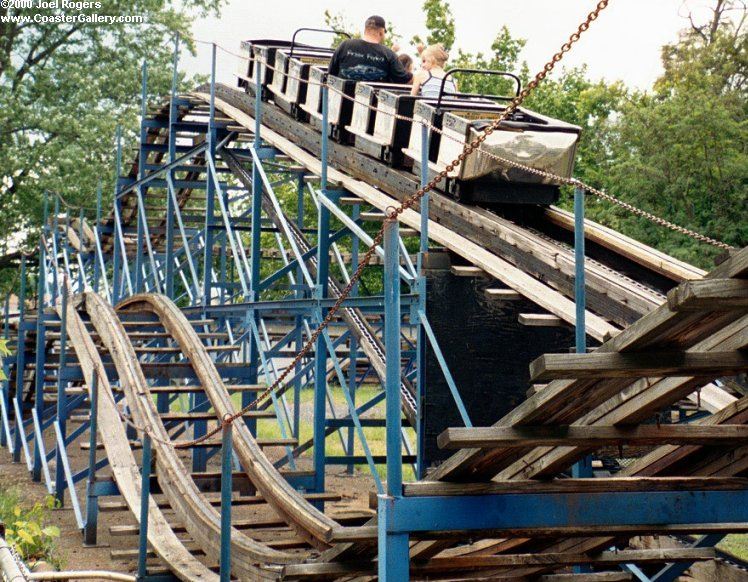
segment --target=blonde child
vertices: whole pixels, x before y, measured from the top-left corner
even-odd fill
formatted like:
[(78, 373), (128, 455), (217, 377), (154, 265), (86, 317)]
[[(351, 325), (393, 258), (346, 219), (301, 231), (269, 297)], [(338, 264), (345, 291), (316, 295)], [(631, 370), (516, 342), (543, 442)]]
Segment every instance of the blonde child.
[[(445, 66), (448, 60), (449, 56), (442, 45), (432, 45), (425, 48), (421, 53), (422, 68), (414, 75), (412, 94), (432, 98), (438, 98), (443, 80), (446, 74)], [(444, 83), (444, 93), (455, 93), (458, 91), (456, 82), (450, 77)]]

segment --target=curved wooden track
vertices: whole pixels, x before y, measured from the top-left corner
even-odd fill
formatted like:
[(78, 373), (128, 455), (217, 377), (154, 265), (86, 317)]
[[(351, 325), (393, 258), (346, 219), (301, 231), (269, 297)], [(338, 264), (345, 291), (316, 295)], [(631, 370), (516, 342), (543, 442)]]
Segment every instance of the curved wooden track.
[[(86, 385), (90, 389), (94, 384), (95, 374), (101, 396), (98, 401), (99, 431), (119, 490), (136, 520), (140, 520), (141, 484), (140, 468), (129, 445), (125, 427), (117, 412), (112, 389), (106, 374), (102, 373), (104, 366), (98, 349), (76, 307), (79, 301), (70, 301), (67, 308), (68, 331), (70, 343), (80, 362)], [(188, 551), (176, 535), (152, 497), (149, 503), (148, 541), (158, 555), (180, 579), (186, 581), (195, 580), (218, 581), (218, 576), (199, 561)], [(58, 304), (58, 313), (62, 316), (62, 306)]]

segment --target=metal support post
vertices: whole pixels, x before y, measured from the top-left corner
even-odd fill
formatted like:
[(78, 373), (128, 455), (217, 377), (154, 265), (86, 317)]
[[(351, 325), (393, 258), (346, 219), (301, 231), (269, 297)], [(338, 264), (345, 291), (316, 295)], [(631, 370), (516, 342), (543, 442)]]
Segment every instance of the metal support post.
[(94, 256), (93, 260), (94, 264), (93, 279), (93, 291), (98, 293), (99, 287), (99, 280), (102, 274), (101, 271), (101, 265), (96, 255), (99, 242), (102, 205), (102, 185), (100, 180), (97, 187), (96, 219), (94, 231), (96, 240), (93, 243), (93, 249)]
[(576, 322), (575, 326), (576, 348), (577, 353), (586, 353), (586, 299), (585, 276), (585, 208), (584, 201), (585, 193), (583, 189), (576, 187), (574, 198), (575, 230), (575, 288)]
[[(142, 187), (138, 187), (137, 192), (138, 204), (139, 208), (137, 214), (138, 218), (137, 223), (137, 241), (135, 271), (135, 293), (142, 293), (144, 290), (144, 251), (146, 222), (144, 193)], [(144, 59), (142, 66), (141, 97), (141, 113), (140, 144), (147, 144), (147, 139), (146, 117), (147, 111), (147, 82), (148, 76), (147, 63)], [(143, 180), (145, 176), (145, 164), (146, 156), (141, 154), (138, 158), (138, 179)], [(154, 278), (158, 276), (157, 273), (153, 273)]]
[(78, 234), (81, 247), (78, 254), (79, 262), (78, 260), (79, 268), (78, 287), (79, 293), (84, 293), (86, 281), (83, 261), (84, 257), (84, 240), (85, 242), (84, 233), (84, 224), (85, 216), (82, 207), (79, 212), (79, 232)]
[(385, 314), (386, 390), (386, 442), (387, 464), (387, 486), (386, 495), (379, 495), (378, 512), (379, 518), (378, 541), (379, 556), (378, 565), (379, 580), (383, 582), (406, 582), (409, 578), (408, 533), (389, 533), (391, 512), (394, 508), (394, 501), (402, 496), (402, 470), (401, 411), (400, 388), (401, 383), (400, 316), (399, 241), (399, 230), (397, 220), (386, 218), (384, 228), (384, 245), (385, 257), (384, 280)]
[[(416, 355), (417, 375), (416, 382), (417, 394), (416, 453), (417, 457), (416, 466), (417, 478), (421, 479), (425, 474), (423, 456), (425, 449), (423, 423), (423, 402), (425, 394), (425, 377), (426, 349), (427, 339), (421, 318), (426, 315), (426, 278), (424, 272), (424, 264), (425, 256), (428, 251), (428, 229), (430, 196), (427, 192), (420, 200), (420, 222), (421, 226), (420, 235), (420, 247), (417, 262), (417, 281), (416, 285), (419, 303), (419, 307)], [(420, 185), (423, 189), (428, 182), (429, 144), (429, 127), (424, 123), (421, 128), (421, 159)]]
[[(328, 356), (326, 343), (321, 333), (315, 345), (314, 400), (314, 425), (313, 429), (314, 449), (315, 491), (323, 492), (325, 487), (326, 421), (327, 360)], [(329, 262), (329, 247), (330, 211), (320, 203), (318, 221), (318, 234), (317, 277), (315, 294), (317, 299), (327, 298), (328, 290)], [(323, 195), (327, 195), (328, 147), (328, 88), (325, 83), (322, 88), (322, 120), (321, 143), (321, 181), (320, 188)], [(324, 320), (326, 310), (320, 308), (320, 321)], [(324, 504), (319, 502), (320, 511), (324, 508)]]
[[(349, 359), (348, 378), (349, 390), (353, 406), (355, 409), (356, 400), (357, 378), (358, 343), (355, 337), (351, 336), (349, 344)], [(353, 235), (351, 243), (351, 266), (355, 270), (359, 262), (360, 239)], [(347, 440), (347, 453), (353, 457), (354, 451), (354, 426), (348, 427)], [(355, 222), (360, 216), (360, 204), (355, 204), (352, 209), (352, 218)], [(357, 281), (352, 288), (350, 296), (357, 296), (359, 286)], [(353, 474), (355, 466), (353, 464), (349, 464), (347, 469), (349, 474)]]
[[(126, 265), (127, 257), (122, 255), (121, 250), (122, 241), (119, 229), (115, 223), (114, 234), (114, 242), (112, 250), (113, 256), (112, 295), (112, 304), (115, 305), (119, 302), (121, 295), (122, 274), (123, 264)], [(121, 171), (122, 145), (121, 125), (118, 125), (116, 129), (116, 169), (114, 187), (114, 197), (113, 201), (115, 222), (119, 219), (121, 203), (119, 199), (119, 192), (118, 183)]]
[[(214, 244), (213, 224), (215, 217), (215, 184), (210, 171), (206, 175), (206, 202), (205, 235), (206, 244), (204, 252), (203, 287), (203, 299), (202, 303), (204, 312), (212, 301), (213, 248)], [(210, 161), (214, 161), (216, 148), (215, 117), (215, 84), (216, 62), (216, 45), (213, 43), (211, 61), (211, 80), (209, 110), (208, 145), (206, 156)], [(195, 472), (204, 471), (207, 465), (207, 449), (200, 447), (192, 448), (192, 467)], [(207, 401), (207, 396), (203, 393), (195, 393), (192, 398), (192, 406), (195, 410), (202, 411)], [(193, 424), (193, 438), (198, 438), (204, 435), (207, 429), (206, 421), (198, 421)], [(226, 236), (230, 235), (227, 231)]]
[[(260, 300), (260, 292), (261, 274), (260, 270), (261, 256), (262, 199), (263, 187), (260, 172), (258, 155), (253, 161), (252, 165), (251, 200), (251, 237), (250, 260), (250, 301), (255, 302)], [(261, 130), (262, 104), (261, 94), (260, 67), (255, 65), (255, 79), (258, 89), (255, 94), (254, 113), (255, 120), (254, 133), (254, 148), (258, 153), (262, 145)], [(260, 357), (259, 352), (260, 348), (254, 335), (250, 333), (249, 342), (249, 383), (257, 383)], [(254, 319), (254, 323), (259, 327), (259, 316), (253, 308), (249, 313), (249, 317)], [(241, 396), (243, 406), (249, 405), (251, 394), (245, 393)], [(247, 424), (252, 432), (256, 433), (256, 423), (250, 419), (246, 419)]]
[[(2, 399), (0, 406), (2, 406), (0, 422), (3, 426), (0, 426), (0, 447), (4, 447), (10, 444), (11, 438), (8, 421), (9, 420), (10, 400), (10, 368), (7, 357), (3, 357), (3, 372), (6, 378), (2, 382), (2, 391), (0, 395)], [(4, 303), (4, 313), (3, 336), (4, 340), (9, 341), (10, 337), (10, 296), (13, 289), (9, 289), (6, 295)], [(19, 326), (19, 336), (20, 334), (20, 324)]]
[(19, 302), (19, 317), (17, 354), (16, 365), (16, 381), (15, 408), (16, 414), (14, 431), (13, 462), (20, 462), (22, 443), (23, 419), (20, 415), (23, 403), (23, 374), (25, 367), (25, 357), (26, 353), (25, 344), (25, 332), (23, 324), (25, 322), (26, 284), (26, 256), (22, 255), (21, 260), (20, 279)]
[(84, 541), (85, 545), (96, 545), (97, 541), (98, 499), (95, 489), (96, 466), (97, 458), (96, 451), (98, 423), (98, 371), (94, 370), (92, 377), (92, 382), (90, 388), (90, 416), (89, 439), (89, 451), (87, 485), (86, 517), (84, 531)]
[[(170, 298), (174, 299), (174, 220), (176, 211), (172, 196), (167, 195), (165, 254), (166, 267), (165, 272), (165, 294)], [(177, 120), (176, 92), (177, 90), (180, 36), (178, 32), (175, 36), (174, 46), (173, 69), (169, 115), (169, 135), (168, 139), (169, 149), (169, 163), (173, 163), (176, 158), (176, 134), (174, 125)], [(182, 243), (188, 254), (187, 241), (183, 239)], [(176, 173), (172, 170), (169, 174), (173, 181)]]
[[(46, 360), (45, 335), (45, 294), (44, 284), (46, 256), (44, 237), (39, 242), (39, 268), (37, 286), (37, 320), (36, 324), (35, 363), (34, 408), (39, 419), (44, 418), (44, 385)], [(41, 481), (42, 471), (42, 453), (39, 439), (34, 439), (32, 481)]]
[[(203, 299), (202, 304), (205, 309), (211, 304), (213, 259), (213, 244), (214, 240), (213, 225), (215, 218), (215, 186), (210, 171), (206, 175), (206, 204), (204, 261), (203, 276)], [(210, 118), (208, 136), (208, 148), (205, 155), (214, 161), (215, 149), (214, 121), (215, 103), (215, 68), (216, 48), (213, 44), (211, 65), (210, 110)], [(228, 231), (224, 235), (229, 236)]]
[[(63, 285), (61, 290), (62, 296), (61, 304), (62, 310), (59, 345), (60, 349), (57, 389), (57, 419), (63, 439), (66, 437), (66, 424), (67, 410), (66, 387), (67, 381), (63, 380), (64, 375), (67, 363), (67, 311), (69, 299), (68, 286), (67, 280), (63, 278)], [(65, 482), (64, 475), (63, 461), (62, 457), (66, 452), (57, 448), (56, 453), (55, 482), (55, 496), (61, 507), (64, 503)]]
[(150, 484), (152, 457), (152, 445), (150, 436), (146, 434), (142, 439), (143, 448), (142, 453), (142, 469), (139, 537), (138, 570), (137, 579), (143, 581), (147, 575), (148, 527), (149, 512), (150, 490)]
[(228, 424), (223, 427), (222, 438), (221, 478), (220, 545), (220, 582), (229, 582), (231, 569), (231, 511), (232, 489), (232, 424)]
[[(575, 302), (576, 310), (575, 333), (575, 347), (577, 353), (586, 353), (586, 299), (585, 276), (585, 239), (584, 224), (585, 216), (584, 200), (585, 192), (580, 188), (575, 188), (574, 205), (575, 226), (574, 235), (575, 243), (574, 247), (575, 253)], [(572, 478), (588, 478), (593, 476), (591, 456), (587, 456), (572, 466)], [(573, 566), (574, 573), (591, 572), (589, 566), (583, 565)]]

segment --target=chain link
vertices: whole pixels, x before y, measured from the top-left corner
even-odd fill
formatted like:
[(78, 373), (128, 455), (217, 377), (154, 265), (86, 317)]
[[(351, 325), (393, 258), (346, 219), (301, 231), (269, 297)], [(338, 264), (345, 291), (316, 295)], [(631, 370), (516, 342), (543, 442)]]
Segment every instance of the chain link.
[[(458, 166), (484, 142), (522, 103), (526, 98), (546, 77), (608, 5), (610, 0), (601, 0), (569, 39), (542, 69), (520, 94), (513, 99), (495, 121), (471, 142), (465, 144), (463, 150), (458, 156), (423, 187), (419, 189), (397, 207), (389, 208), (386, 214), (386, 220), (392, 221), (416, 204), (424, 195), (433, 190)], [(323, 320), (291, 362), (274, 382), (253, 401), (234, 414), (225, 416), (219, 426), (200, 437), (188, 442), (179, 442), (174, 448), (188, 448), (196, 445), (219, 433), (225, 425), (230, 424), (255, 408), (277, 390), (295, 367), (309, 352), (335, 316), (370, 262), (378, 246), (382, 245), (385, 228), (384, 224), (374, 237), (372, 244), (364, 255), (356, 270)]]

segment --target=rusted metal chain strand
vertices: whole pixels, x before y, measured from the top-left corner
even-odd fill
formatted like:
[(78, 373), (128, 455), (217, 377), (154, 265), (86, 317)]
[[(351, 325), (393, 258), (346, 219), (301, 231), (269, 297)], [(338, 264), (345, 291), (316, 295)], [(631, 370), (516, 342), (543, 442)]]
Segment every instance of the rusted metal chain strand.
[[(387, 212), (387, 220), (394, 220), (416, 204), (425, 194), (431, 191), (484, 142), (521, 104), (528, 95), (532, 92), (579, 39), (590, 25), (609, 4), (609, 0), (601, 0), (577, 30), (520, 94), (513, 99), (498, 118), (470, 143), (466, 143), (461, 153), (429, 182), (395, 208), (391, 209)], [(301, 359), (307, 355), (323, 332), (328, 326), (362, 275), (383, 239), (385, 226), (383, 225), (374, 238), (373, 242), (342, 292), (321, 323), (313, 333), (291, 363), (275, 381), (253, 401), (234, 414), (225, 416), (218, 426), (200, 437), (188, 442), (179, 442), (174, 448), (189, 448), (198, 444), (219, 433), (225, 425), (232, 423), (257, 406), (276, 391)]]

